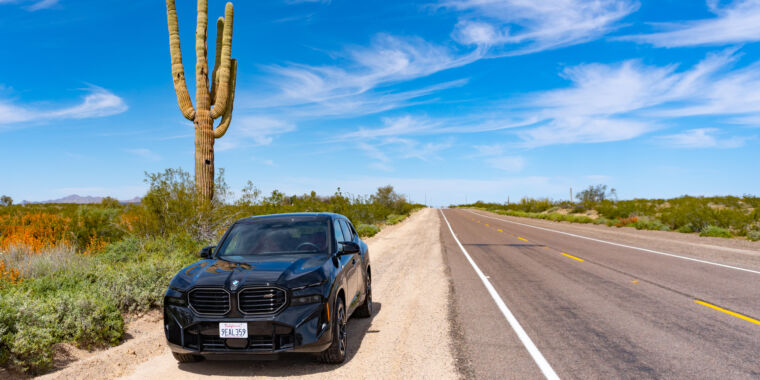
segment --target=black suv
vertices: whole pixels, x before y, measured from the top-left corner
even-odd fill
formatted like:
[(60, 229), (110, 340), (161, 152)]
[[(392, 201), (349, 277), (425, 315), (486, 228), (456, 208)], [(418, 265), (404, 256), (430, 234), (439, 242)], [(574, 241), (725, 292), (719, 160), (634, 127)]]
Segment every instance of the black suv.
[(353, 225), (342, 215), (327, 213), (296, 213), (248, 217), (235, 222), (225, 233), (218, 246), (206, 247), (200, 252), (201, 260), (181, 270), (171, 281), (164, 298), (164, 323), (166, 338), (174, 356), (180, 362), (188, 362), (215, 355), (244, 354), (256, 355), (289, 352), (316, 353), (324, 363), (341, 363), (345, 359), (347, 340), (346, 324), (349, 316), (370, 317), (372, 313), (371, 268), (367, 245), (359, 238)]

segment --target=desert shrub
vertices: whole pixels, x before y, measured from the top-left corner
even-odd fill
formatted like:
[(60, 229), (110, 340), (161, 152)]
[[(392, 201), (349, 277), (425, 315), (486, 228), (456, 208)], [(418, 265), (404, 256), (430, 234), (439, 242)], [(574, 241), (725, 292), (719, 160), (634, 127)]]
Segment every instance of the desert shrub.
[(615, 227), (633, 227), (638, 221), (638, 217), (634, 216), (633, 217), (629, 217), (620, 219), (615, 223)]
[(746, 233), (746, 235), (748, 240), (753, 241), (760, 241), (760, 230), (752, 230)]
[(690, 224), (686, 224), (679, 227), (675, 230), (676, 232), (685, 233), (689, 233), (698, 232), (694, 227), (694, 226)]
[(579, 216), (571, 216), (568, 221), (575, 223), (592, 223), (593, 221), (593, 219), (587, 216), (581, 216), (583, 215)]
[(361, 224), (356, 227), (357, 231), (358, 234), (363, 237), (371, 237), (378, 233), (381, 229), (379, 227), (373, 224)]
[(641, 218), (632, 224), (634, 228), (641, 230), (652, 230), (669, 231), (670, 227), (664, 224), (658, 220), (646, 218)]
[(32, 278), (41, 277), (61, 270), (69, 267), (78, 266), (87, 259), (84, 256), (76, 254), (74, 247), (64, 245), (49, 248), (37, 253), (31, 252), (26, 248), (20, 247), (11, 247), (5, 252), (3, 256), (8, 266), (17, 269), (21, 277), (26, 278)]
[(405, 215), (391, 214), (386, 218), (386, 224), (393, 225), (394, 225), (404, 220), (406, 217)]
[(73, 265), (58, 267), (49, 265), (47, 270), (37, 272), (38, 276), (24, 279), (21, 283), (0, 289), (0, 365), (9, 365), (32, 374), (43, 372), (51, 367), (53, 355), (52, 345), (61, 342), (72, 342), (78, 346), (87, 348), (117, 344), (123, 335), (122, 312), (144, 311), (161, 305), (162, 296), (171, 277), (180, 269), (196, 260), (195, 252), (199, 250), (201, 244), (186, 234), (171, 236), (167, 238), (144, 238), (130, 237), (105, 247), (101, 254), (87, 257), (78, 255), (82, 259)]
[(67, 340), (83, 348), (88, 348), (117, 343), (123, 335), (123, 321), (119, 310), (105, 299), (93, 297), (92, 294), (68, 288), (41, 296), (29, 294), (30, 290), (22, 286), (6, 289), (0, 300), (0, 364), (9, 365), (31, 374), (41, 373), (50, 368), (53, 358), (53, 344)]
[(146, 173), (145, 181), (149, 186), (149, 191), (142, 199), (140, 204), (129, 206), (121, 217), (121, 225), (131, 233), (146, 237), (167, 236), (186, 232), (197, 239), (209, 242), (218, 239), (226, 228), (237, 218), (236, 211), (224, 204), (228, 192), (228, 188), (224, 180), (224, 171), (220, 169), (216, 177), (214, 189), (215, 193), (212, 201), (205, 201), (197, 194), (194, 181), (189, 173), (181, 169), (168, 169), (161, 173)]
[(715, 226), (708, 226), (700, 232), (700, 236), (712, 237), (716, 237), (731, 238), (732, 234), (727, 230), (723, 228)]

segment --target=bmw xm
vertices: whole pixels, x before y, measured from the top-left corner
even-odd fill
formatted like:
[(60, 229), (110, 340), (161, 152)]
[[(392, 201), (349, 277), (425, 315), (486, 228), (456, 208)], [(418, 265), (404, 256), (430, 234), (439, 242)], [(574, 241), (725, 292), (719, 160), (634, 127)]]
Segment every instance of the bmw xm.
[(346, 326), (349, 316), (370, 317), (372, 312), (371, 267), (367, 245), (360, 239), (354, 227), (345, 216), (329, 213), (295, 213), (248, 217), (235, 222), (226, 232), (217, 246), (207, 247), (200, 251), (201, 260), (183, 269), (171, 280), (164, 298), (164, 324), (166, 339), (175, 358), (180, 362), (190, 362), (213, 356), (246, 355), (252, 357), (290, 352), (312, 353), (325, 363), (340, 363), (345, 360), (348, 334)]

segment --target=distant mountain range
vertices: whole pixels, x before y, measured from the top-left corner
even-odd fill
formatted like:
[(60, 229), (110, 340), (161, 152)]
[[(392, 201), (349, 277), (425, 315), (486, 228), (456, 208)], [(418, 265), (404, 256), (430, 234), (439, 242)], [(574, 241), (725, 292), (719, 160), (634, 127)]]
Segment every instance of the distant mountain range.
[[(35, 202), (23, 201), (22, 204), (34, 204), (57, 203), (87, 204), (99, 203), (106, 197), (88, 196), (82, 196), (75, 194), (58, 199), (43, 201)], [(119, 202), (123, 204), (135, 203), (139, 203), (141, 201), (141, 197), (136, 197), (129, 200), (120, 200)]]

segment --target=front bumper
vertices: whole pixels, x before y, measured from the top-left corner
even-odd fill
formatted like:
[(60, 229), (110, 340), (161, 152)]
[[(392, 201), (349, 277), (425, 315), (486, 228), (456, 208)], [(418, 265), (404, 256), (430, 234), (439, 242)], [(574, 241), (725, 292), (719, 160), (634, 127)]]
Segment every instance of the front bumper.
[[(331, 325), (328, 321), (325, 304), (313, 304), (287, 307), (277, 314), (268, 316), (245, 316), (234, 313), (226, 316), (212, 317), (198, 315), (188, 307), (172, 305), (166, 305), (164, 309), (164, 327), (168, 345), (172, 351), (177, 353), (205, 355), (246, 354), (258, 355), (291, 352), (317, 353), (326, 350), (332, 342)], [(248, 339), (220, 339), (219, 334), (219, 322), (248, 322)]]

